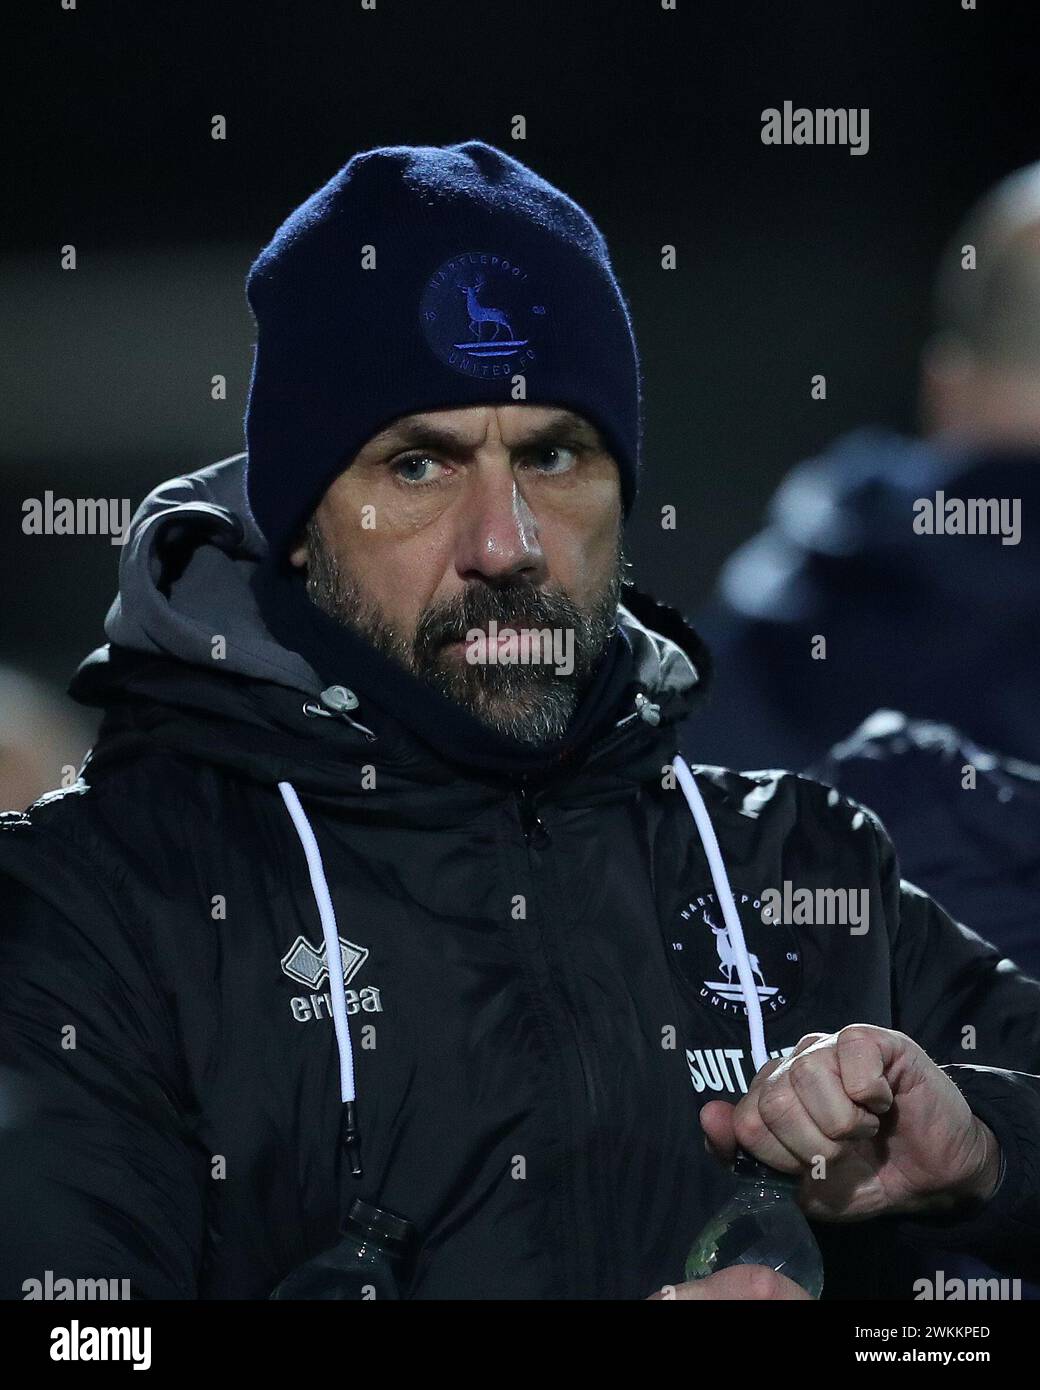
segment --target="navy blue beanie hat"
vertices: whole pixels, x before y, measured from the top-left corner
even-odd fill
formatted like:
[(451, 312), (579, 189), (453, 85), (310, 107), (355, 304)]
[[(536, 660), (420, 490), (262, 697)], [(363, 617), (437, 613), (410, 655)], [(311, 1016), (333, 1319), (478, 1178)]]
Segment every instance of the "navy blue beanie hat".
[(625, 515), (635, 497), (641, 433), (639, 365), (630, 318), (599, 229), (576, 203), (517, 160), (480, 140), (443, 147), (392, 146), (359, 153), (287, 219), (250, 269), (246, 292), (258, 329), (246, 418), (248, 503), (274, 554), (283, 555), (331, 484), (372, 436), (403, 415), (442, 408), (492, 403), (556, 404), (580, 412), (600, 429), (618, 464)]

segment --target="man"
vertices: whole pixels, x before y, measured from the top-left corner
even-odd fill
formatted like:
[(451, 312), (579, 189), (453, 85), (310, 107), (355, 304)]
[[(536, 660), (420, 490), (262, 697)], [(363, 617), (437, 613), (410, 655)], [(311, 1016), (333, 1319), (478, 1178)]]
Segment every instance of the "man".
[[(412, 1222), (421, 1244), (401, 1287), (408, 1298), (594, 1298), (799, 1296), (784, 1277), (754, 1265), (681, 1286), (685, 1253), (728, 1189), (735, 1146), (802, 1179), (802, 1201), (812, 1218), (850, 1220), (895, 1214), (1016, 1265), (1039, 1235), (1040, 990), (898, 877), (891, 847), (873, 816), (808, 779), (672, 767), (679, 727), (702, 686), (703, 648), (681, 619), (622, 585), (621, 528), (637, 488), (640, 384), (632, 328), (599, 231), (574, 203), (500, 150), (470, 142), (445, 148), (390, 147), (358, 155), (282, 227), (252, 270), (248, 289), (260, 332), (247, 417), (248, 453), (158, 488), (135, 519), (103, 648), (76, 675), (75, 695), (107, 712), (79, 784), (7, 819), (0, 834), (3, 1106), (0, 1266), (9, 1298), (44, 1276), (128, 1278), (134, 1297), (261, 1298), (330, 1246), (356, 1196)], [(855, 895), (858, 930), (785, 921), (791, 887)], [(756, 1076), (743, 1004), (765, 1017)], [(965, 1026), (977, 1028), (982, 1054), (961, 1049)]]
[(62, 692), (44, 681), (14, 668), (0, 666), (0, 808), (23, 808), (52, 787), (58, 768), (70, 778), (76, 773), (91, 742), (93, 731), (83, 711), (69, 705)]
[[(1040, 937), (1037, 932), (1036, 905), (1040, 891), (1040, 866), (1035, 849), (1040, 835), (1040, 767), (981, 748), (959, 730), (930, 721), (913, 720), (893, 710), (876, 712), (814, 767), (809, 774), (870, 806), (882, 819), (898, 850), (901, 872), (941, 904), (957, 921), (975, 926), (998, 951), (1034, 979), (1040, 977)], [(887, 1279), (896, 1296), (905, 1295), (909, 1260), (921, 1271), (941, 1266), (949, 1277), (990, 1278), (993, 1272), (964, 1256), (940, 1259), (932, 1252), (902, 1248), (882, 1262), (875, 1247), (868, 1254), (878, 1265), (878, 1280)], [(831, 1287), (840, 1277), (838, 1265), (847, 1263), (847, 1285), (860, 1282), (864, 1252), (848, 1241), (839, 1254), (831, 1254)], [(1024, 1299), (1040, 1299), (1040, 1286), (1023, 1283), (1021, 1292)]]
[(869, 806), (880, 815), (898, 848), (901, 870), (959, 921), (977, 925), (985, 937), (1033, 978), (1040, 978), (1040, 944), (1035, 907), (1040, 891), (1040, 864), (1035, 849), (1040, 836), (1040, 767), (980, 746), (961, 731), (947, 725), (910, 719), (896, 711), (879, 710), (838, 744), (810, 773)]
[(1040, 763), (1040, 725), (1035, 716), (1040, 677), (1040, 532), (1031, 522), (1040, 506), (1040, 162), (1004, 179), (981, 200), (952, 238), (937, 277), (936, 330), (922, 356), (919, 391), (924, 438), (911, 440), (879, 429), (857, 430), (790, 473), (772, 499), (768, 526), (732, 556), (721, 572), (717, 593), (697, 626), (716, 657), (719, 678), (712, 699), (689, 729), (690, 756), (730, 764), (805, 768), (881, 706), (953, 725), (983, 745)]

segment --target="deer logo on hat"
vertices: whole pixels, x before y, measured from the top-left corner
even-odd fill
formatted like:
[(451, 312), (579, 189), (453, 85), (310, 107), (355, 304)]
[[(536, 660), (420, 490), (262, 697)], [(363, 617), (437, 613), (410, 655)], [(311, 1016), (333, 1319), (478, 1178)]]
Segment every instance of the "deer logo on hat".
[(460, 284), (456, 287), (465, 295), (470, 330), (477, 342), (481, 341), (481, 332), (483, 323), (492, 323), (494, 327), (494, 338), (499, 338), (499, 327), (504, 328), (507, 338), (512, 339), (514, 333), (502, 309), (491, 307), (485, 307), (479, 303), (477, 296), (485, 283), (485, 276), (479, 272), (472, 286)]

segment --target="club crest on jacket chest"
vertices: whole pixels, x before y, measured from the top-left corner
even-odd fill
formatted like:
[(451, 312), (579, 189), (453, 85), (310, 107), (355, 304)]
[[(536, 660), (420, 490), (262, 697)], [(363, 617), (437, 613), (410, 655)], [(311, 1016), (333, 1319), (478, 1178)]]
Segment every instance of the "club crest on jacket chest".
[[(742, 1017), (747, 1013), (739, 979), (735, 952), (720, 904), (712, 891), (690, 898), (677, 913), (671, 926), (669, 945), (676, 968), (702, 1006), (714, 1013)], [(761, 895), (734, 893), (734, 897), (748, 952), (756, 990), (765, 1020), (785, 1014), (800, 995), (802, 975), (801, 952), (792, 928), (773, 916)]]

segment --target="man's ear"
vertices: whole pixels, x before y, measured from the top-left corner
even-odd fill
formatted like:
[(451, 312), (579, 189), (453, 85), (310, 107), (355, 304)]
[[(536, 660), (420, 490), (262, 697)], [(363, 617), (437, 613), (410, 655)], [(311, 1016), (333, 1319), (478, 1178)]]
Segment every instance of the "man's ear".
[(298, 568), (306, 568), (309, 561), (309, 548), (306, 531), (302, 531), (298, 535), (294, 544), (288, 554), (289, 561), (292, 566)]

